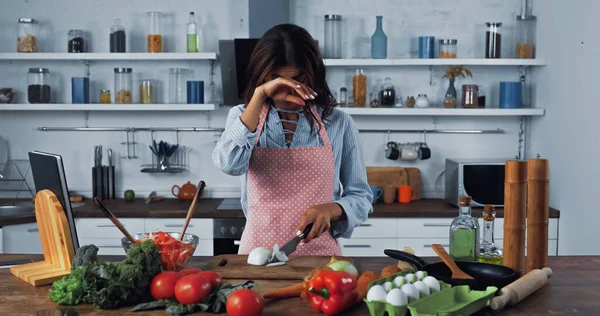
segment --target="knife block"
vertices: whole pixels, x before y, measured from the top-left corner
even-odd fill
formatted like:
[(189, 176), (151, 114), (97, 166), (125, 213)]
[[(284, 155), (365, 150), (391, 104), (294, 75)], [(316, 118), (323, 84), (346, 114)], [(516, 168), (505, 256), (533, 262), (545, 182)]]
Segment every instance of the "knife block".
[(50, 285), (55, 281), (70, 274), (71, 267), (71, 263), (75, 253), (68, 221), (65, 213), (58, 199), (51, 190), (40, 190), (35, 197), (35, 214), (44, 255), (44, 261), (15, 266), (10, 268), (10, 272), (17, 277), (34, 286)]

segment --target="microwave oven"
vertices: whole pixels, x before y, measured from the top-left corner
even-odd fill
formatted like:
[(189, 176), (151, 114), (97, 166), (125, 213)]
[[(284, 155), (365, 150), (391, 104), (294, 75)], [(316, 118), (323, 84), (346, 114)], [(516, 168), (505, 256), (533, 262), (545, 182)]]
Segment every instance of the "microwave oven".
[(458, 206), (458, 202), (459, 196), (467, 195), (472, 198), (471, 206), (476, 207), (481, 207), (487, 204), (491, 204), (495, 207), (504, 207), (505, 163), (509, 159), (446, 159), (445, 168), (445, 200), (452, 205)]

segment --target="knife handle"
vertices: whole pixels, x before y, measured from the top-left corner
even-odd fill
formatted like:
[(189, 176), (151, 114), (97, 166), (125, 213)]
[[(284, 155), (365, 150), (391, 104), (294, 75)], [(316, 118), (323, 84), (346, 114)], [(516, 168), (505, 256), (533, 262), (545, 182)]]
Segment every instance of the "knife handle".
[(311, 223), (307, 225), (303, 231), (301, 237), (303, 238), (305, 237), (309, 234), (313, 227), (313, 223)]

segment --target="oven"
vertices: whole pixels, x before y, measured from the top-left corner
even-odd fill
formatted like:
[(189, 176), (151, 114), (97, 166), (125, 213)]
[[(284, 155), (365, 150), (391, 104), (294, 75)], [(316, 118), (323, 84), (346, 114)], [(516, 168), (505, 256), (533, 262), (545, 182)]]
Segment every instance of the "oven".
[[(240, 242), (243, 230), (246, 222), (246, 218), (215, 218), (213, 221), (213, 249), (214, 255), (233, 254), (237, 254), (239, 249)], [(217, 208), (218, 211), (226, 212), (229, 211), (238, 211), (242, 210), (240, 199), (224, 199)]]

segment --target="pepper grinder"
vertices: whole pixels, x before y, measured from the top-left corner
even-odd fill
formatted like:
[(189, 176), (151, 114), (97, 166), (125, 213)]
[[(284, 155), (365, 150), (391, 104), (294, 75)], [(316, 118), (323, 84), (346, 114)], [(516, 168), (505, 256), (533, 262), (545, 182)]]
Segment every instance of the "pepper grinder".
[(527, 161), (513, 160), (515, 161), (506, 161), (505, 170), (504, 216), (504, 238), (503, 247), (504, 253), (503, 264), (515, 270), (520, 276), (524, 275), (525, 267), (525, 234), (526, 216), (527, 188)]
[(539, 159), (538, 155), (538, 159), (528, 159), (527, 176), (527, 272), (537, 269), (541, 269), (548, 266), (548, 232), (549, 210), (549, 162), (545, 159)]

